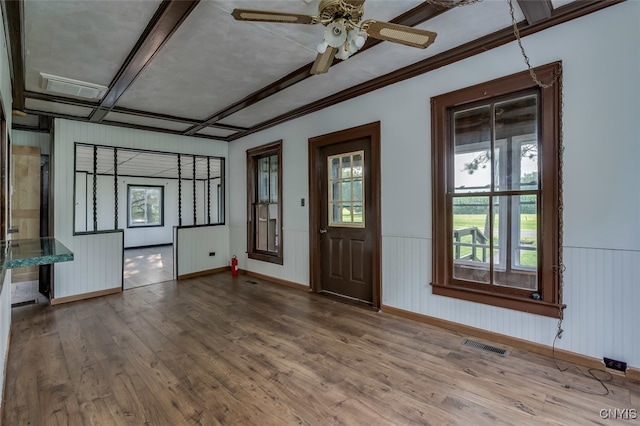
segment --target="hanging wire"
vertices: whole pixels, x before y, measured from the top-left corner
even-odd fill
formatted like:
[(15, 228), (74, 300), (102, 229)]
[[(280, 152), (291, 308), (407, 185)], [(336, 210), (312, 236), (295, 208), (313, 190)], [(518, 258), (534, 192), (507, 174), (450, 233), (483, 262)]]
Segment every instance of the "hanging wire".
[[(560, 98), (558, 156), (558, 263), (554, 268), (554, 272), (557, 276), (558, 282), (558, 307), (559, 311), (556, 334), (555, 334), (552, 347), (553, 362), (558, 370), (563, 373), (573, 368), (585, 376), (597, 381), (605, 391), (598, 392), (565, 384), (564, 387), (568, 389), (572, 388), (583, 393), (606, 396), (611, 393), (605, 383), (612, 381), (613, 377), (610, 372), (601, 369), (591, 368), (587, 369), (588, 374), (584, 373), (581, 369), (574, 365), (570, 365), (566, 367), (562, 368), (558, 365), (555, 353), (556, 345), (557, 341), (563, 337), (564, 303), (563, 299), (564, 291), (564, 274), (566, 270), (566, 266), (563, 260), (563, 247), (564, 225), (563, 215), (564, 209), (563, 195), (564, 179), (563, 175), (564, 165), (564, 143), (563, 122), (564, 100), (564, 91), (562, 75), (562, 65), (560, 64), (553, 82), (546, 87), (550, 87), (553, 83), (557, 82), (559, 86)], [(596, 371), (607, 375), (603, 378), (596, 376)]]
[(196, 157), (194, 154), (193, 159), (193, 178), (192, 183), (193, 191), (193, 225), (197, 225), (197, 216), (196, 185)]
[(97, 217), (97, 145), (94, 145), (93, 148), (93, 231), (97, 231), (98, 226)]
[(114, 229), (118, 230), (118, 162), (117, 157), (118, 149), (114, 146)]
[(531, 77), (538, 86), (542, 88), (549, 88), (558, 81), (560, 74), (556, 74), (553, 79), (550, 83), (544, 83), (539, 80), (533, 68), (530, 63), (530, 59), (526, 53), (522, 43), (521, 37), (517, 22), (515, 17), (515, 13), (514, 9), (513, 0), (508, 0), (509, 7), (513, 30), (518, 44), (520, 48), (522, 55), (530, 73)]
[(207, 224), (211, 224), (211, 196), (210, 192), (211, 188), (211, 184), (210, 179), (211, 181), (210, 172), (210, 162), (211, 158), (207, 156)]
[(181, 210), (182, 202), (182, 189), (181, 166), (181, 156), (179, 153), (177, 156), (178, 178), (178, 226), (182, 226), (182, 214)]

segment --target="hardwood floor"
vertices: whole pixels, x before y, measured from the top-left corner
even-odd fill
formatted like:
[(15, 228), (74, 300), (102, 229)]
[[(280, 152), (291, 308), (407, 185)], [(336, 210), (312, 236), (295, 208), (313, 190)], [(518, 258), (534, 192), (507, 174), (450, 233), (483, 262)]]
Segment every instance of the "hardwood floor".
[(173, 279), (173, 245), (164, 245), (155, 247), (124, 249), (123, 289), (128, 289), (168, 281)]
[[(574, 369), (560, 373), (552, 359), (510, 348), (506, 357), (461, 345), (464, 336), (420, 323), (342, 303), (328, 298), (243, 276), (233, 279), (227, 272), (211, 276), (136, 288), (119, 294), (51, 307), (33, 305), (14, 309), (2, 425), (273, 425), (308, 424), (314, 425), (503, 424), (555, 424), (559, 425), (616, 424), (600, 417), (600, 409), (640, 409), (640, 384), (615, 377), (605, 384), (611, 393), (604, 397), (601, 384)], [(617, 424), (638, 424), (638, 420), (625, 420)]]

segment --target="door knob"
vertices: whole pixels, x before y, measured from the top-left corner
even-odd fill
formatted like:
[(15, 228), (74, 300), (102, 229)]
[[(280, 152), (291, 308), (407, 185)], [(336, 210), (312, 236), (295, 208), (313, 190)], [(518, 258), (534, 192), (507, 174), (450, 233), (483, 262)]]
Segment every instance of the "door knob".
[(320, 231), (320, 235), (321, 234), (327, 233), (327, 230), (325, 229), (320, 229), (319, 233)]

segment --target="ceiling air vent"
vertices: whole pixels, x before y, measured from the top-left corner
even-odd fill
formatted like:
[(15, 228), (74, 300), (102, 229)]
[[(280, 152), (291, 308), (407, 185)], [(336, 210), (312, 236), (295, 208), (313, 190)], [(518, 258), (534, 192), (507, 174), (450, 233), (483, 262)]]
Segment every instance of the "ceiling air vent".
[(71, 79), (52, 75), (44, 73), (40, 73), (41, 77), (41, 88), (49, 92), (68, 95), (90, 99), (98, 99), (102, 98), (108, 89), (108, 87), (91, 83)]

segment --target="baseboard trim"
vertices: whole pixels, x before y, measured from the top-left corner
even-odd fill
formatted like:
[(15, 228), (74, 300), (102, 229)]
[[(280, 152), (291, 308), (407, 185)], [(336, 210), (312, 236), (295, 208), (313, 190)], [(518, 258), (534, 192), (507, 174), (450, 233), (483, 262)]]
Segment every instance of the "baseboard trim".
[(181, 280), (203, 276), (222, 272), (229, 271), (230, 271), (230, 267), (229, 266), (226, 266), (222, 267), (206, 270), (196, 272), (187, 274), (179, 275), (177, 279)]
[(51, 305), (56, 305), (78, 301), (98, 297), (105, 296), (122, 292), (122, 288), (120, 287), (113, 288), (75, 295), (57, 298), (52, 298), (50, 302)]
[(250, 271), (242, 270), (241, 269), (240, 273), (249, 276), (278, 284), (292, 288), (308, 292), (310, 288), (309, 286), (290, 281), (258, 273)]
[[(602, 370), (606, 370), (602, 360), (588, 356), (565, 350), (556, 348), (555, 350), (550, 346), (545, 345), (470, 326), (417, 313), (393, 307), (384, 304), (381, 309), (383, 313), (386, 313), (413, 320), (438, 327), (474, 337), (479, 338), (550, 357), (569, 362), (589, 368), (594, 368)], [(627, 379), (640, 381), (640, 369), (634, 368), (629, 368), (624, 375)]]

